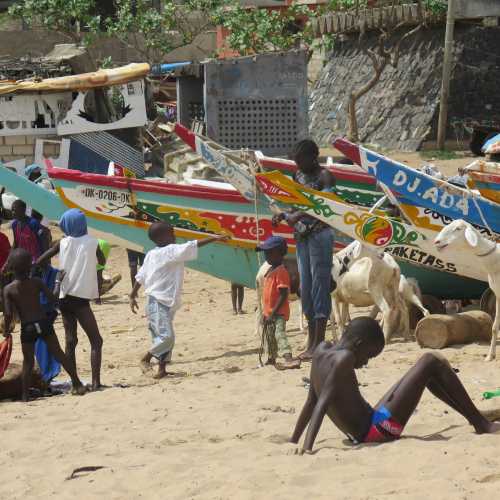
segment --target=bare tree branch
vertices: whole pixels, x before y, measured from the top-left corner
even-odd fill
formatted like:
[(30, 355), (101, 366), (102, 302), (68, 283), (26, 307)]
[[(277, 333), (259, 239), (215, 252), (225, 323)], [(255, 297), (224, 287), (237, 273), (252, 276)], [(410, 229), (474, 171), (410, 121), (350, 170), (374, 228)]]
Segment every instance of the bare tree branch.
[(400, 51), (401, 46), (404, 41), (422, 29), (423, 25), (424, 24), (420, 24), (408, 32), (400, 38), (393, 49), (393, 53), (391, 59), (391, 64), (393, 67), (397, 67), (398, 63), (399, 63)]

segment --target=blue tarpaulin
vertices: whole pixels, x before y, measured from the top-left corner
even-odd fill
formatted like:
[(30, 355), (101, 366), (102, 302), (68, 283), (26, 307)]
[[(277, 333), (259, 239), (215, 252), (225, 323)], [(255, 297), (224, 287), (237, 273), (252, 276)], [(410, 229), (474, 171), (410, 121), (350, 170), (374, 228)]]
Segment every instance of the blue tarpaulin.
[(186, 66), (192, 64), (189, 60), (185, 62), (170, 63), (162, 64), (157, 64), (152, 66), (151, 70), (151, 74), (156, 75), (166, 74), (178, 68)]

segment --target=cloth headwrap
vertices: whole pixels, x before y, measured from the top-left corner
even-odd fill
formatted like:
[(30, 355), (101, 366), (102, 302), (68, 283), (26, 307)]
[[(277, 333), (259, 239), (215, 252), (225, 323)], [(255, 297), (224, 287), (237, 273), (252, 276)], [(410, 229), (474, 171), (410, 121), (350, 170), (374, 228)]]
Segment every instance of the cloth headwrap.
[(59, 222), (59, 226), (66, 236), (77, 237), (83, 236), (87, 234), (87, 225), (86, 218), (82, 211), (78, 209), (70, 209), (63, 214)]
[(32, 164), (24, 168), (24, 173), (26, 177), (30, 177), (31, 174), (37, 171), (40, 171), (41, 173), (41, 169), (39, 165), (35, 164)]

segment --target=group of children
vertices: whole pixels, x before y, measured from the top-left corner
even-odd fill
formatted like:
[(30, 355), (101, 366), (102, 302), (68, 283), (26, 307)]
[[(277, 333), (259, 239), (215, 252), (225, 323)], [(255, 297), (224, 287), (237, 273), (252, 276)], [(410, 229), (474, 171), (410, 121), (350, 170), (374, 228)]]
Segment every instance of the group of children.
[[(3, 284), (4, 335), (8, 336), (14, 328), (14, 319), (18, 317), (21, 324), (21, 340), (23, 355), (23, 400), (28, 400), (31, 375), (33, 371), (35, 344), (39, 338), (45, 341), (49, 352), (64, 368), (71, 377), (74, 393), (82, 394), (87, 390), (78, 378), (75, 352), (78, 341), (77, 330), (78, 323), (89, 338), (91, 350), (92, 391), (101, 388), (100, 370), (103, 341), (90, 302), (100, 297), (99, 286), (102, 281), (102, 271), (110, 248), (88, 234), (85, 215), (79, 209), (71, 209), (64, 213), (58, 224), (65, 237), (51, 245), (50, 231), (33, 216), (28, 216), (26, 204), (18, 199), (13, 204), (13, 250), (6, 235), (0, 234), (0, 262), (3, 276), (10, 271), (11, 279)], [(142, 356), (140, 364), (145, 373), (151, 370), (153, 357), (158, 361), (158, 370), (154, 377), (161, 378), (167, 374), (166, 367), (171, 359), (175, 340), (173, 325), (174, 315), (180, 306), (185, 262), (196, 259), (200, 248), (210, 243), (225, 240), (227, 236), (212, 236), (202, 240), (176, 244), (173, 227), (165, 222), (156, 222), (149, 227), (149, 238), (157, 246), (147, 253), (140, 268), (131, 275), (133, 287), (130, 296), (130, 308), (137, 313), (137, 293), (142, 286), (147, 297), (146, 312), (153, 346)], [(288, 296), (291, 282), (282, 261), (287, 253), (286, 241), (280, 237), (272, 237), (256, 250), (263, 251), (271, 267), (265, 279), (263, 299), (266, 326), (273, 325), (279, 354), (285, 360), (279, 366), (283, 368), (293, 368), (301, 365), (292, 359), (285, 326), (289, 316)], [(65, 334), (65, 351), (61, 350), (53, 325), (58, 314), (57, 308), (61, 313)], [(51, 258), (59, 254), (59, 271), (50, 266)], [(236, 301), (236, 311), (240, 312), (241, 304)], [(277, 359), (269, 359), (274, 364)]]
[[(34, 363), (35, 343), (42, 338), (55, 359), (60, 362), (71, 378), (74, 394), (81, 395), (88, 391), (78, 377), (75, 358), (78, 323), (83, 328), (91, 343), (92, 390), (101, 388), (100, 376), (102, 339), (89, 302), (99, 296), (96, 267), (106, 261), (97, 240), (88, 234), (85, 215), (77, 209), (66, 211), (58, 223), (65, 236), (45, 251), (39, 241), (40, 227), (25, 216), (25, 205), (21, 202), (15, 207), (14, 247), (11, 251), (5, 235), (0, 235), (0, 263), (13, 274), (13, 279), (3, 288), (4, 336), (11, 335), (16, 314), (21, 324), (20, 338), (23, 352), (22, 399), (27, 402)], [(448, 362), (429, 352), (372, 408), (360, 394), (355, 372), (384, 349), (384, 339), (380, 326), (372, 318), (356, 318), (347, 328), (340, 342), (336, 344), (322, 342), (315, 351), (312, 362), (309, 393), (290, 441), (296, 444), (307, 427), (306, 439), (299, 453), (312, 453), (313, 445), (325, 414), (355, 443), (386, 442), (399, 438), (426, 388), (450, 407), (465, 417), (478, 433), (499, 432), (500, 425), (489, 422), (476, 408)], [(226, 236), (214, 236), (181, 244), (176, 243), (173, 227), (165, 222), (156, 222), (149, 227), (149, 237), (156, 246), (146, 254), (143, 264), (134, 277), (134, 285), (129, 298), (132, 312), (138, 311), (137, 297), (139, 289), (143, 287), (147, 298), (146, 309), (153, 346), (141, 358), (142, 370), (150, 372), (153, 358), (158, 359), (158, 371), (153, 377), (160, 378), (167, 374), (166, 367), (171, 359), (175, 340), (173, 319), (180, 306), (185, 262), (196, 259), (200, 248), (210, 243), (225, 240)], [(283, 263), (287, 250), (286, 240), (274, 235), (259, 246), (270, 266), (264, 280), (263, 303), (265, 328), (271, 331), (277, 347), (269, 360), (277, 365), (276, 355), (283, 357), (282, 368), (295, 368), (301, 364), (292, 358), (286, 334), (286, 322), (289, 316), (290, 277)], [(65, 353), (61, 348), (53, 326), (57, 312), (54, 304), (58, 302), (66, 337)], [(50, 259), (59, 253), (60, 271), (51, 268)]]
[[(1, 256), (4, 263), (2, 270), (3, 285), (4, 336), (8, 336), (14, 328), (14, 319), (18, 317), (21, 324), (21, 342), (23, 354), (22, 399), (28, 401), (30, 384), (34, 361), (35, 345), (39, 339), (44, 341), (50, 353), (65, 369), (71, 377), (74, 393), (83, 394), (86, 390), (78, 378), (76, 366), (75, 351), (77, 343), (77, 323), (83, 328), (91, 344), (92, 390), (101, 388), (100, 376), (102, 341), (95, 318), (89, 302), (99, 297), (97, 270), (98, 263), (103, 265), (105, 260), (96, 240), (88, 234), (85, 216), (80, 210), (73, 209), (64, 213), (59, 223), (65, 237), (47, 248), (43, 243), (49, 240), (43, 237), (45, 230), (34, 218), (26, 215), (26, 204), (19, 199), (13, 203), (13, 249)], [(61, 350), (53, 325), (58, 314), (56, 304), (61, 312), (65, 333), (65, 353)], [(59, 271), (51, 267), (50, 260), (59, 253)], [(2, 248), (8, 248), (2, 242)]]

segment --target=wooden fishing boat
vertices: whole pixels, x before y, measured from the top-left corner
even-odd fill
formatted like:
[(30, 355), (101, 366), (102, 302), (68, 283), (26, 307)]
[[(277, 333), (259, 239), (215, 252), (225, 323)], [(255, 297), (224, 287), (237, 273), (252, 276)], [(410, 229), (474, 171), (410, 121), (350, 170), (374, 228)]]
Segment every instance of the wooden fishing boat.
[(401, 204), (418, 206), (433, 211), (451, 220), (458, 219), (463, 219), (475, 225), (486, 229), (488, 234), (492, 236), (500, 234), (500, 205), (488, 199), (473, 191), (455, 186), (444, 180), (437, 179), (405, 165), (343, 139), (334, 140), (334, 146), (359, 165), (393, 193)]
[(80, 173), (76, 171), (49, 168), (48, 173), (60, 198), (68, 209), (74, 207), (82, 209), (90, 219), (107, 223), (109, 233), (121, 235), (123, 230), (138, 226), (143, 228), (142, 238), (138, 242), (146, 251), (152, 246), (147, 237), (147, 229), (150, 223), (160, 220), (170, 222), (175, 228), (179, 241), (205, 238), (207, 234), (226, 234), (232, 237), (230, 241), (212, 247), (208, 246), (200, 250), (200, 258), (189, 265), (193, 268), (220, 278), (252, 287), (259, 264), (255, 248), (257, 244), (273, 234), (278, 234), (286, 238), (293, 253), (295, 248), (292, 230), (288, 225), (282, 224), (274, 229), (271, 222), (272, 214), (269, 208), (262, 212), (255, 211), (255, 206), (235, 191), (194, 186), (185, 186), (154, 181), (139, 180)]
[(225, 181), (233, 185), (241, 194), (246, 199), (250, 201), (254, 201), (258, 198), (262, 202), (262, 196), (255, 190), (255, 181), (251, 165), (236, 152), (228, 150), (217, 143), (207, 138), (192, 132), (181, 124), (176, 123), (174, 130), (176, 134), (208, 163), (212, 165), (213, 167)]
[(476, 189), (486, 198), (500, 204), (500, 163), (488, 161), (481, 159), (475, 161), (468, 166), (462, 169), (462, 173), (468, 175), (468, 186), (472, 189)]
[(468, 174), (471, 172), (480, 172), (493, 174), (500, 175), (500, 163), (497, 162), (487, 161), (483, 159), (478, 159), (473, 162), (459, 171), (464, 174)]
[(469, 177), (468, 184), (471, 189), (476, 189), (486, 198), (496, 203), (500, 203), (500, 172), (499, 174), (469, 171), (468, 176)]
[(278, 172), (255, 175), (264, 193), (279, 202), (309, 213), (350, 237), (364, 243), (391, 253), (399, 261), (403, 274), (417, 279), (423, 292), (442, 298), (479, 298), (487, 287), (487, 275), (465, 256), (448, 256), (439, 253), (432, 243), (436, 232), (423, 229), (418, 229), (397, 219), (371, 213), (359, 207), (339, 202), (337, 198), (331, 194), (312, 190), (294, 182), (289, 178)]
[[(455, 263), (446, 263), (435, 255), (435, 249), (431, 248), (434, 253), (427, 254), (405, 245), (393, 245), (387, 249), (397, 257), (401, 252), (400, 264), (405, 275), (418, 279), (422, 289), (426, 293), (443, 298), (478, 298), (484, 292), (486, 285), (484, 281), (473, 277), (469, 279), (466, 271), (464, 275), (457, 273)], [(213, 165), (219, 173), (224, 176), (225, 169), (220, 169), (220, 164), (228, 154), (221, 146), (193, 133), (181, 125), (177, 124), (175, 129), (177, 134), (196, 151), (211, 163), (210, 159), (203, 152), (203, 144), (207, 142), (209, 148), (214, 144), (221, 156), (217, 159), (218, 165)], [(356, 237), (352, 231), (346, 231), (337, 225), (333, 225), (336, 240), (342, 243), (337, 246), (341, 247)], [(294, 165), (291, 165), (289, 160), (274, 159), (273, 163), (267, 158), (266, 168), (278, 165), (283, 166), (285, 162), (289, 168), (287, 177), (282, 176), (286, 179), (290, 177), (290, 172), (294, 172)], [(340, 193), (322, 193), (332, 202), (344, 207), (349, 206), (344, 204)], [(429, 248), (429, 243), (435, 235), (436, 225), (426, 231), (427, 235), (422, 237), (422, 241), (428, 239), (428, 243), (421, 243)], [(240, 185), (240, 191), (254, 189), (254, 183), (247, 179), (246, 184)], [(442, 271), (447, 265), (451, 272), (446, 273), (446, 280), (441, 280), (441, 274), (437, 275), (435, 271)], [(368, 177), (370, 185), (375, 186), (375, 179), (369, 174), (365, 173), (362, 180), (366, 182)], [(264, 189), (263, 193), (280, 202), (285, 202), (273, 196)], [(230, 169), (245, 168), (235, 162)], [(426, 266), (420, 265), (420, 260), (428, 261)], [(240, 172), (239, 180), (243, 179), (246, 174)], [(236, 156), (236, 152), (231, 152), (232, 157)], [(375, 218), (379, 215), (370, 214)], [(358, 176), (355, 181), (361, 181)], [(346, 200), (352, 202), (352, 197)], [(281, 167), (280, 171), (287, 170)], [(351, 207), (354, 211), (357, 207)], [(334, 172), (337, 176), (339, 172)]]
[[(296, 172), (297, 166), (293, 160), (269, 157), (258, 151), (230, 151), (213, 141), (197, 134), (177, 122), (173, 131), (188, 145), (206, 161), (212, 164), (215, 170), (229, 182), (235, 186), (247, 199), (254, 199), (254, 184), (253, 173), (256, 169), (252, 167), (251, 163), (258, 165), (262, 171), (272, 171), (277, 170), (291, 177)], [(365, 173), (360, 167), (335, 164), (330, 166), (323, 165), (332, 172), (336, 180), (335, 193), (345, 202), (367, 207), (373, 206), (383, 195), (377, 188), (375, 177)]]
[[(170, 222), (176, 229), (176, 236), (180, 242), (203, 238), (210, 234), (229, 234), (232, 239), (226, 242), (200, 248), (199, 260), (189, 263), (189, 267), (225, 280), (242, 284), (248, 287), (254, 287), (256, 273), (259, 266), (258, 254), (254, 251), (257, 244), (273, 234), (286, 237), (291, 255), (296, 251), (292, 230), (286, 223), (274, 228), (271, 222), (272, 214), (268, 206), (256, 206), (246, 200), (236, 191), (202, 186), (184, 186), (156, 181), (140, 180), (83, 173), (79, 171), (54, 168), (48, 166), (47, 172), (56, 189), (55, 193), (49, 192), (6, 168), (0, 168), (0, 184), (22, 199), (29, 200), (30, 205), (51, 220), (58, 220), (64, 211), (70, 208), (80, 208), (86, 215), (91, 232), (121, 246), (143, 252), (153, 248), (146, 231), (152, 221), (162, 220)], [(336, 239), (337, 250), (349, 243), (349, 239), (343, 236)]]
[(115, 68), (103, 69), (94, 72), (39, 80), (9, 81), (0, 81), (0, 95), (27, 92), (31, 93), (44, 92), (85, 91), (101, 87), (124, 84), (133, 81), (143, 79), (150, 71), (150, 65), (146, 63), (132, 63), (125, 66)]

